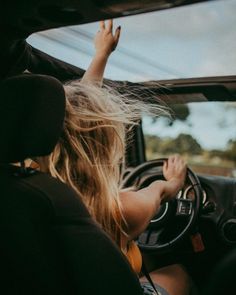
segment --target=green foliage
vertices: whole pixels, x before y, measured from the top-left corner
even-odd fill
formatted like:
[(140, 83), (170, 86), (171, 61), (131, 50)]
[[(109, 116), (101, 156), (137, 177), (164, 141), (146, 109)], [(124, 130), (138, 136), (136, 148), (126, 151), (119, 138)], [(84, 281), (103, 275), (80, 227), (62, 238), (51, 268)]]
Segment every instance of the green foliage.
[[(184, 121), (187, 120), (188, 116), (190, 115), (190, 111), (188, 105), (186, 104), (174, 104), (170, 106), (171, 113), (172, 117), (172, 120), (168, 119), (166, 119), (167, 126), (168, 125), (173, 125), (176, 120)], [(158, 118), (153, 117), (152, 120), (154, 124), (157, 120), (158, 122)]]
[(232, 138), (228, 143), (226, 153), (225, 151), (226, 156), (228, 159), (233, 161), (236, 162), (236, 140), (232, 140)]
[(195, 155), (201, 154), (202, 150), (201, 146), (200, 145), (195, 138), (188, 134), (179, 134), (179, 135), (174, 141), (176, 153), (187, 153)]
[(174, 153), (187, 154), (199, 155), (202, 151), (202, 149), (200, 145), (195, 138), (188, 134), (179, 134), (177, 138), (174, 139), (170, 138), (160, 138), (156, 136), (150, 135), (145, 135), (145, 139), (147, 150), (151, 153), (170, 154)]
[(186, 104), (174, 104), (176, 105), (172, 105), (171, 108), (172, 109), (174, 114), (173, 116), (174, 118), (172, 119), (176, 120), (185, 121), (188, 117), (190, 115), (190, 111), (188, 105)]
[(151, 135), (145, 135), (145, 140), (147, 152), (150, 154), (157, 154), (166, 155), (175, 153), (184, 154), (189, 155), (187, 156), (203, 155), (203, 154), (207, 155), (207, 158), (219, 158), (222, 160), (224, 160), (236, 162), (236, 140), (229, 140), (226, 150), (215, 150), (205, 151), (197, 141), (196, 139), (189, 134), (179, 134), (175, 139), (171, 138), (161, 138), (157, 136)]
[(217, 157), (222, 159), (231, 161), (236, 162), (236, 140), (232, 140), (232, 139), (228, 142), (226, 150), (212, 150), (208, 152), (209, 156), (212, 157)]

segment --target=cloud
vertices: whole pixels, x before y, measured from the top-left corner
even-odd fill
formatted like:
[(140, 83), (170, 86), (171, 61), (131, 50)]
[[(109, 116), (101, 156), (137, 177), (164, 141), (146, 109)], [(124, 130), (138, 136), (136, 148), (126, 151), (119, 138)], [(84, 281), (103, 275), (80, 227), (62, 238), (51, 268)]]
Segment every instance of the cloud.
[[(110, 59), (106, 73), (107, 77), (115, 79), (116, 75), (120, 78), (123, 72), (123, 79), (128, 80), (167, 79), (172, 78), (222, 75), (232, 75), (236, 73), (236, 0), (215, 0), (166, 10), (115, 19), (114, 26), (121, 25), (122, 28), (120, 41), (116, 51)], [(55, 52), (58, 58), (65, 59), (70, 62), (69, 57), (73, 57), (72, 61), (76, 62), (76, 65), (85, 67), (84, 59), (87, 62), (92, 55), (94, 48), (92, 40), (83, 40), (79, 33), (76, 38), (72, 39), (64, 34), (59, 40), (69, 44), (67, 49), (64, 45), (60, 51), (60, 44), (50, 43), (50, 40), (45, 41), (40, 40), (42, 49), (46, 51), (49, 47), (50, 53)], [(78, 30), (82, 29), (94, 36), (99, 27), (97, 22), (73, 27), (73, 29)], [(129, 66), (129, 70), (122, 70), (117, 68), (116, 64), (120, 64), (120, 68), (124, 64)], [(47, 32), (48, 35), (57, 36), (60, 29)], [(69, 48), (72, 42), (77, 49), (78, 55), (78, 59), (74, 58), (76, 54), (76, 49), (73, 50)], [(41, 47), (35, 38), (31, 38), (37, 46)], [(130, 56), (124, 53), (124, 49), (130, 51)], [(88, 56), (84, 57), (85, 53), (80, 52), (80, 48), (84, 52), (88, 52)]]

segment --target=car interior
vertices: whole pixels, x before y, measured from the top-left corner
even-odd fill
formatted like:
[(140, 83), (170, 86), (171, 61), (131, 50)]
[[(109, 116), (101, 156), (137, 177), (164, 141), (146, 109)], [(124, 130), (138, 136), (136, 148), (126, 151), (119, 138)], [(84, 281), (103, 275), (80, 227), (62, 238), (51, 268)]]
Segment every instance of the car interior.
[[(39, 32), (92, 23), (104, 19), (128, 18), (137, 15), (175, 9), (218, 1), (214, 0), (145, 0), (141, 1), (131, 0), (85, 0), (54, 0), (22, 1), (10, 0), (3, 4), (0, 13), (2, 49), (0, 53), (1, 124), (0, 158), (1, 208), (0, 220), (1, 238), (1, 290), (3, 294), (104, 294), (142, 294), (138, 279), (116, 245), (111, 240), (94, 222), (85, 207), (70, 187), (45, 174), (30, 168), (25, 168), (23, 160), (45, 155), (52, 151), (60, 135), (64, 117), (65, 97), (61, 83), (81, 77), (86, 70), (31, 45), (27, 38)], [(236, 135), (235, 131), (236, 105), (236, 75), (214, 75), (206, 77), (191, 77), (138, 81), (114, 79), (105, 77), (104, 82), (122, 94), (128, 93), (148, 103), (163, 103), (171, 109), (172, 119), (143, 117), (133, 131), (133, 137), (126, 154), (126, 168), (122, 180), (122, 187), (144, 188), (155, 180), (163, 179), (163, 163), (172, 152), (180, 152), (187, 160), (188, 166), (185, 184), (175, 199), (162, 205), (144, 232), (135, 240), (141, 251), (148, 270), (180, 262), (190, 274), (199, 293), (205, 295), (236, 294), (236, 285), (234, 281), (236, 276)], [(219, 148), (211, 145), (215, 138), (222, 144)], [(21, 162), (19, 168), (9, 163)], [(165, 128), (166, 137), (159, 131)], [(68, 205), (64, 206), (65, 197)]]

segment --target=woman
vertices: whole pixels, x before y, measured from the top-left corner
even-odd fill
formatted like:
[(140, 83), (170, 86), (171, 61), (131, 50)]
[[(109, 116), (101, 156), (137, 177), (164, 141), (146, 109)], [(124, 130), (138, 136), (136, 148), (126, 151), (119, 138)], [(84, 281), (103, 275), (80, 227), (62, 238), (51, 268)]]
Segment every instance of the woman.
[[(113, 23), (110, 19), (106, 25), (105, 21), (100, 22), (100, 30), (97, 34), (95, 40), (96, 53), (92, 62), (81, 81), (75, 81), (65, 86), (67, 100), (64, 130), (56, 147), (50, 156), (38, 159), (41, 170), (48, 172), (53, 176), (70, 185), (78, 192), (91, 215), (119, 246), (130, 262), (135, 272), (140, 275), (142, 259), (138, 248), (133, 241), (147, 226), (161, 204), (175, 197), (184, 184), (186, 172), (186, 166), (182, 158), (177, 155), (171, 156), (164, 164), (163, 171), (166, 181), (155, 181), (147, 187), (138, 191), (126, 190), (122, 191), (119, 186), (121, 175), (121, 168), (124, 164), (125, 154), (127, 143), (127, 135), (140, 118), (142, 112), (158, 115), (162, 113), (168, 114), (167, 109), (156, 105), (148, 106), (139, 100), (131, 99), (125, 95), (121, 96), (107, 87), (101, 87), (103, 75), (108, 58), (118, 44), (120, 33), (120, 27), (118, 27), (113, 36)], [(190, 283), (187, 275), (180, 265), (173, 265), (151, 273), (152, 278), (157, 285), (157, 289), (162, 295), (166, 294), (175, 295), (189, 294)], [(151, 287), (144, 283), (144, 294), (150, 294), (155, 291)]]

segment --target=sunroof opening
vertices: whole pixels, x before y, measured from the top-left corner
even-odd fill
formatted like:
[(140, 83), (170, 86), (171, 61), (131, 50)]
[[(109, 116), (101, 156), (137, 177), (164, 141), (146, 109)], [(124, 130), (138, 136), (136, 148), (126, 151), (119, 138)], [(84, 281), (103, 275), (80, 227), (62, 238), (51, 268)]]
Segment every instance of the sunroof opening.
[[(236, 60), (235, 56), (236, 48), (236, 4), (235, 0), (216, 0), (181, 7), (120, 18), (114, 20), (114, 26), (122, 25), (120, 42), (116, 50), (110, 57), (105, 73), (105, 77), (116, 80), (140, 81), (212, 76), (234, 75), (236, 71)], [(38, 33), (29, 37), (28, 42), (35, 47), (53, 56), (84, 69), (88, 67), (94, 53), (93, 39), (98, 29), (98, 23), (81, 25), (51, 30)]]

